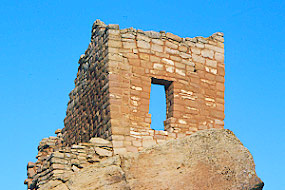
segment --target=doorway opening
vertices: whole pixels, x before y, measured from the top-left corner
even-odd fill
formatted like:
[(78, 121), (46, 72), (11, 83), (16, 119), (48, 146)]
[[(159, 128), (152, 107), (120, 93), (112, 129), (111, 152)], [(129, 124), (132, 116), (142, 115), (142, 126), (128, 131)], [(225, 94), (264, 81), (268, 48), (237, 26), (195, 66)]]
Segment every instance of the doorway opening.
[(169, 99), (169, 93), (168, 95), (169, 90), (168, 89), (172, 83), (173, 82), (162, 79), (152, 78), (151, 80), (151, 84), (150, 101), (149, 112), (151, 115), (151, 128), (155, 130), (164, 130), (164, 121), (168, 118), (169, 106), (172, 103)]

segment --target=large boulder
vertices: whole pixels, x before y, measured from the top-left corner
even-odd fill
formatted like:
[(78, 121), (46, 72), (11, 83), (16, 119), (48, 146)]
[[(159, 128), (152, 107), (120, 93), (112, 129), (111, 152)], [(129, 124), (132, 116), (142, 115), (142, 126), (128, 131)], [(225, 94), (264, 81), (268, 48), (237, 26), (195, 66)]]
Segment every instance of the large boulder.
[(255, 165), (251, 154), (230, 130), (218, 129), (210, 129), (197, 132), (190, 136), (182, 139), (169, 141), (162, 145), (149, 148), (140, 153), (135, 157), (123, 160), (126, 175), (126, 179), (131, 189), (187, 189), (191, 190), (214, 189), (220, 190), (251, 189), (263, 186), (263, 182), (258, 178), (255, 172)]
[(199, 190), (258, 190), (263, 188), (263, 183), (257, 176), (255, 170), (255, 165), (251, 154), (230, 130), (222, 129), (209, 129), (207, 130), (199, 131), (190, 136), (180, 139), (167, 141), (166, 143), (148, 148), (139, 153), (110, 157), (105, 160), (73, 173), (66, 181), (50, 182), (41, 188), (54, 190), (61, 189), (77, 190), (106, 189), (128, 189), (135, 190), (148, 189)]

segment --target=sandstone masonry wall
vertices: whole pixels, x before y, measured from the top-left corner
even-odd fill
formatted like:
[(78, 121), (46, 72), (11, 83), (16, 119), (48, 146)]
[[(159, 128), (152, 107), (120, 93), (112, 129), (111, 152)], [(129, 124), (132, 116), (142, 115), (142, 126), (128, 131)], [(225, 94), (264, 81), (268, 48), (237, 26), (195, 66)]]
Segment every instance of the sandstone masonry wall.
[(91, 138), (88, 143), (79, 143), (79, 145), (72, 145), (71, 147), (63, 146), (61, 142), (63, 141), (61, 131), (59, 130), (57, 137), (53, 137), (45, 138), (41, 141), (38, 147), (39, 153), (38, 151), (37, 159), (36, 163), (29, 162), (27, 166), (27, 178), (24, 183), (26, 184), (29, 190), (34, 190), (39, 189), (49, 182), (53, 180), (55, 184), (65, 182), (69, 178), (71, 174), (79, 170), (92, 164), (100, 163), (104, 159), (113, 155), (112, 145), (110, 141), (105, 140), (101, 138)]
[(75, 88), (69, 93), (70, 100), (68, 105), (64, 122), (65, 128), (63, 129), (64, 137), (64, 144), (69, 146), (76, 143), (83, 142), (87, 142), (92, 137), (99, 136), (103, 138), (110, 139), (111, 132), (109, 98), (108, 69), (108, 44), (107, 46), (108, 35), (105, 28), (100, 26), (105, 26), (102, 22), (98, 21), (93, 24), (91, 41), (84, 55), (80, 56), (79, 64), (80, 64), (75, 82)]
[[(43, 139), (38, 148), (37, 163), (28, 163), (27, 170), (28, 177), (25, 182), (31, 190), (38, 189), (49, 181), (66, 181), (65, 176), (79, 169), (100, 161), (106, 157), (118, 154), (124, 154), (128, 152), (137, 152), (148, 146), (162, 143), (167, 140), (187, 136), (199, 130), (213, 128), (223, 128), (224, 124), (224, 43), (223, 34), (219, 32), (207, 38), (200, 37), (190, 38), (182, 38), (171, 33), (138, 30), (133, 28), (124, 29), (120, 30), (118, 25), (111, 24), (107, 25), (97, 19), (92, 28), (91, 41), (84, 55), (80, 57), (78, 71), (74, 89), (70, 92), (68, 105), (64, 122), (65, 127), (56, 131), (57, 137), (51, 137)], [(165, 129), (161, 131), (150, 129), (151, 119), (151, 114), (149, 114), (149, 108), (151, 84), (159, 84), (164, 86), (166, 98), (166, 119), (164, 123)]]
[[(223, 34), (218, 32), (207, 38), (200, 37), (190, 38), (182, 38), (171, 33), (138, 30), (131, 28), (120, 30), (118, 25), (106, 25), (97, 19), (92, 28), (92, 38), (88, 48), (79, 61), (79, 68), (74, 90), (70, 94), (70, 99), (65, 120), (65, 127), (63, 131), (64, 145), (70, 145), (87, 141), (92, 137), (101, 137), (112, 141), (115, 154), (122, 154), (128, 152), (136, 152), (147, 146), (160, 143), (168, 139), (177, 138), (189, 135), (198, 130), (212, 128), (223, 128), (224, 110), (224, 43)], [(157, 131), (150, 128), (151, 118), (149, 111), (149, 103), (151, 83), (165, 85), (167, 112), (164, 131)]]

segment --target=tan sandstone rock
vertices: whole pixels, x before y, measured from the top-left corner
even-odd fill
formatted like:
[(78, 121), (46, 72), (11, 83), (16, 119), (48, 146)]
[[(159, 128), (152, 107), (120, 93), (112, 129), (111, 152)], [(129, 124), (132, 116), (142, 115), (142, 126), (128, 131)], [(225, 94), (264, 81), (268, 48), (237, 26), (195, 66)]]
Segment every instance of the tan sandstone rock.
[(226, 190), (251, 189), (257, 185), (262, 185), (262, 181), (258, 178), (255, 172), (255, 167), (253, 159), (249, 152), (241, 143), (230, 130), (218, 129), (211, 129), (197, 132), (190, 136), (179, 140), (172, 140), (160, 146), (154, 146), (143, 151), (135, 157), (129, 158), (122, 161), (126, 172), (126, 178), (131, 189), (183, 189), (196, 190), (209, 189)]

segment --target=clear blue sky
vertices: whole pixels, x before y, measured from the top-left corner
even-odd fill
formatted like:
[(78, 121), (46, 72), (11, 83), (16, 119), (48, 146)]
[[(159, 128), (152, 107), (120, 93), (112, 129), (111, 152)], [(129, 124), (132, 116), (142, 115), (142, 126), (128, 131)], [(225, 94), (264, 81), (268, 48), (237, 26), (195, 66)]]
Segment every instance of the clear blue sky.
[(170, 1), (166, 0), (160, 1), (149, 0), (145, 1), (72, 1), (54, 0), (36, 1), (26, 0), (20, 1), (2, 0), (0, 4), (0, 55), (1, 61), (0, 80), (2, 85), (0, 91), (0, 100), (1, 154), (0, 158), (1, 168), (1, 189), (18, 190), (27, 188), (23, 185), (26, 174), (26, 165), (28, 161), (35, 161), (38, 144), (42, 138), (53, 135), (56, 128), (63, 128), (63, 122), (68, 100), (68, 94), (73, 88), (78, 66), (77, 62), (80, 56), (86, 49), (90, 40), (91, 26), (96, 19), (100, 19), (106, 23), (119, 24), (121, 28), (132, 27), (145, 30), (168, 31), (183, 37), (208, 36), (217, 31), (225, 32), (225, 40), (226, 89), (225, 96), (225, 127), (231, 129), (251, 152), (255, 160), (257, 173), (265, 183), (265, 190), (271, 190), (280, 189), (285, 186), (284, 174), (285, 140), (284, 135), (285, 81), (284, 44), (285, 25), (285, 0), (273, 1), (243, 1), (221, 0), (211, 1)]

